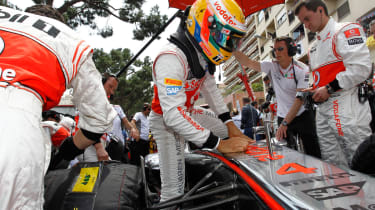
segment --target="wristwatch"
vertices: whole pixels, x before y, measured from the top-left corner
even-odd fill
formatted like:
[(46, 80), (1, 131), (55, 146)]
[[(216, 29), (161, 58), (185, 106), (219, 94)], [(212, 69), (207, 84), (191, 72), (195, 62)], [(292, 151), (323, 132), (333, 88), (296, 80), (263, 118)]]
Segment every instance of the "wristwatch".
[(282, 125), (287, 126), (288, 126), (288, 124), (284, 119), (281, 123)]
[(333, 94), (335, 92), (333, 88), (329, 85), (324, 86), (327, 88), (328, 94)]

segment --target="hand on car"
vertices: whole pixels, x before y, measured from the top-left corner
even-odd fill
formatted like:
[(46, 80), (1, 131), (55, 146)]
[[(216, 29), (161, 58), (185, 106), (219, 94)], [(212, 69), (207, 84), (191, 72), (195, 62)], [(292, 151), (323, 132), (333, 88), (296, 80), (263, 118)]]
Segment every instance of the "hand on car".
[(248, 138), (238, 137), (232, 137), (226, 140), (221, 140), (217, 148), (218, 151), (222, 153), (228, 153), (237, 152), (241, 152), (246, 150), (248, 145), (254, 142), (255, 141), (251, 139), (247, 137)]
[(280, 126), (277, 130), (276, 135), (276, 139), (279, 140), (285, 139), (287, 136), (287, 132), (286, 134), (287, 128), (288, 127), (284, 125), (280, 125)]

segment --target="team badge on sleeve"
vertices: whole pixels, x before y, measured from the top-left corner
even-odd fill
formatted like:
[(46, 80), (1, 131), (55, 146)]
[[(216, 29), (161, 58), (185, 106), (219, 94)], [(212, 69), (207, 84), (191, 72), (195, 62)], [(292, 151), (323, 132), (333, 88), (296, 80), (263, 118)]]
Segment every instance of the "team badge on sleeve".
[(358, 28), (355, 28), (351, 29), (344, 31), (344, 33), (346, 37), (346, 38), (350, 38), (355, 36), (359, 36), (361, 35), (359, 30)]
[(182, 86), (182, 81), (180, 80), (168, 78), (166, 78), (164, 79), (164, 83), (166, 86), (166, 91), (167, 95), (175, 95), (181, 90)]

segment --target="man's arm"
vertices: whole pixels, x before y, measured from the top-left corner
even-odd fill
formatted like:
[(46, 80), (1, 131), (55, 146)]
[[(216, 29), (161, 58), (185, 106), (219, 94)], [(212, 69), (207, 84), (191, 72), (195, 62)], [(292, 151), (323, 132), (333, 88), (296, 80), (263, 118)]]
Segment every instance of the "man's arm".
[[(90, 131), (83, 131), (80, 129), (76, 132), (75, 136), (66, 138), (61, 145), (58, 152), (51, 161), (50, 166), (52, 168), (53, 168), (63, 159), (68, 160), (72, 160), (78, 155), (82, 154), (84, 151), (84, 149), (93, 144), (96, 142), (100, 142), (100, 138), (103, 134), (88, 132)], [(86, 135), (90, 137), (88, 137), (84, 136)], [(85, 132), (86, 134), (83, 133)]]
[[(370, 76), (371, 70), (371, 65), (370, 56), (368, 48), (365, 43), (366, 38), (364, 33), (362, 27), (356, 24), (350, 24), (341, 29), (337, 36), (336, 42), (337, 52), (342, 58), (345, 65), (345, 71), (340, 72), (336, 75), (336, 79), (328, 84), (336, 91), (340, 88), (347, 90), (352, 88), (356, 86), (365, 80)], [(348, 33), (352, 31), (357, 31), (349, 36)]]
[(248, 56), (243, 53), (239, 51), (234, 51), (233, 54), (237, 60), (238, 60), (240, 64), (246, 66), (259, 72), (261, 71), (261, 67), (260, 62), (250, 59)]
[[(233, 121), (231, 121), (225, 124), (228, 130), (228, 135), (230, 138), (239, 137), (243, 139), (249, 140), (248, 141), (248, 143), (253, 143), (256, 141), (252, 139), (242, 133), (240, 129), (235, 125)], [(218, 150), (220, 151), (219, 148)]]
[(107, 152), (104, 147), (104, 145), (100, 142), (95, 144), (94, 143), (94, 147), (95, 147), (98, 160), (98, 161), (109, 160), (109, 156)]
[(139, 131), (138, 130), (133, 122), (131, 124), (126, 118), (125, 116), (122, 120), (123, 123), (125, 127), (129, 132), (130, 130), (130, 135), (135, 139), (139, 139), (140, 137)]

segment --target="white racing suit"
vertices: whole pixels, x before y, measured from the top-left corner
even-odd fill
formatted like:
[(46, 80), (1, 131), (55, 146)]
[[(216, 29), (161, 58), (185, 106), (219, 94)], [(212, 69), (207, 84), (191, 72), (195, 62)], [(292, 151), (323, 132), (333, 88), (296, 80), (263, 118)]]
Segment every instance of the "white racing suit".
[(353, 155), (358, 146), (365, 138), (371, 134), (371, 130), (369, 124), (371, 119), (370, 108), (368, 102), (360, 103), (358, 97), (358, 89), (357, 85), (367, 79), (370, 74), (371, 67), (368, 49), (365, 44), (365, 36), (361, 26), (353, 23), (336, 23), (331, 17), (329, 21), (321, 32), (317, 34), (317, 38), (316, 42), (309, 51), (310, 64), (313, 72), (315, 88), (322, 87), (328, 84), (338, 91), (334, 92), (329, 99), (318, 106), (316, 119), (317, 129), (322, 155), (322, 159), (342, 167), (348, 167), (351, 161)]
[[(200, 79), (194, 78), (187, 61), (186, 57), (182, 51), (173, 44), (168, 44), (164, 50), (158, 55), (154, 63), (153, 70), (154, 92), (154, 98), (152, 104), (152, 111), (149, 118), (150, 128), (153, 135), (157, 143), (160, 162), (160, 169), (162, 186), (161, 195), (161, 201), (165, 201), (184, 193), (185, 172), (184, 157), (184, 142), (187, 141), (194, 143), (197, 147), (216, 148), (220, 140), (216, 137), (224, 138), (228, 136), (226, 128), (223, 122), (229, 122), (230, 120), (228, 109), (224, 103), (221, 95), (216, 86), (216, 82), (213, 75), (210, 75), (207, 71), (204, 77)], [(205, 111), (201, 108), (193, 107), (194, 103), (198, 98), (201, 92), (213, 112)], [(199, 58), (201, 66), (206, 66), (206, 62), (203, 57), (199, 54)], [(221, 126), (217, 132), (210, 131), (216, 125)], [(216, 119), (216, 114), (221, 120)]]
[(71, 85), (74, 89), (73, 102), (80, 111), (80, 118), (79, 127), (94, 133), (103, 133), (110, 129), (113, 118), (117, 115), (108, 101), (102, 84), (100, 74), (96, 69), (91, 57), (92, 51), (89, 45), (80, 39), (78, 35), (67, 26), (55, 20), (15, 10), (5, 7), (0, 7), (0, 142), (0, 209), (43, 209), (44, 176), (49, 164), (50, 148), (49, 138), (41, 126), (41, 112), (56, 106), (66, 88)]

